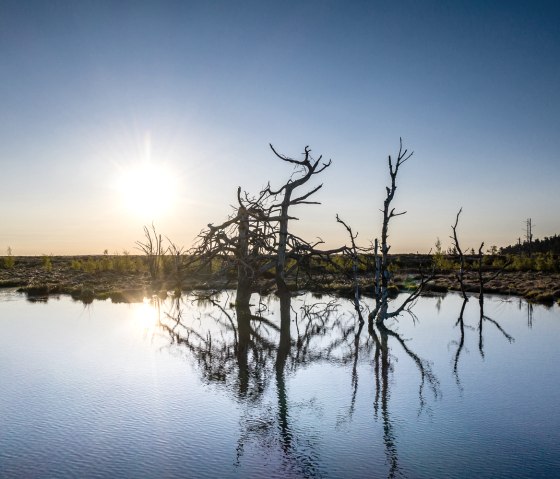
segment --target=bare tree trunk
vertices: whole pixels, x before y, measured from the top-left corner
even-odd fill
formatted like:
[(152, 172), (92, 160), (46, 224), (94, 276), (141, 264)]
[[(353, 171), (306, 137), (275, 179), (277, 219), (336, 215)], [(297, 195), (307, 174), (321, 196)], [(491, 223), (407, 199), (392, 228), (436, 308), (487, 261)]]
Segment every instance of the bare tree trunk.
[(247, 210), (244, 206), (240, 206), (239, 211), (239, 220), (238, 233), (239, 235), (237, 249), (237, 261), (238, 265), (237, 270), (237, 288), (236, 303), (240, 305), (249, 305), (251, 293), (252, 277), (252, 271), (246, 261), (249, 253), (249, 216)]
[(478, 268), (479, 290), (479, 298), (480, 314), (482, 318), (484, 315), (484, 282), (482, 272), (482, 266), (483, 250), (484, 242), (482, 242), (479, 248), (478, 255)]
[(279, 159), (296, 165), (302, 168), (302, 176), (293, 180), (291, 179), (283, 185), (280, 189), (273, 191), (268, 187), (264, 192), (275, 197), (283, 192), (283, 197), (281, 203), (279, 204), (280, 212), (278, 220), (279, 230), (278, 244), (276, 254), (276, 269), (275, 276), (278, 292), (288, 291), (285, 277), (286, 273), (287, 251), (289, 232), (288, 234), (289, 210), (290, 206), (301, 204), (318, 204), (318, 202), (306, 200), (321, 188), (322, 184), (303, 195), (292, 200), (292, 193), (299, 187), (306, 183), (313, 175), (318, 174), (331, 165), (330, 161), (319, 166), (322, 156), (320, 156), (317, 160), (313, 160), (310, 155), (311, 151), (308, 146), (304, 149), (304, 160), (296, 160), (280, 154), (270, 145), (271, 149)]
[(288, 236), (288, 223), (289, 219), (288, 214), (288, 210), (290, 205), (291, 189), (286, 189), (285, 195), (281, 205), (281, 211), (279, 225), (279, 238), (277, 251), (277, 255), (275, 275), (278, 291), (282, 294), (289, 291), (285, 279), (287, 242)]
[(375, 298), (376, 306), (370, 318), (377, 318), (378, 314), (382, 301), (381, 276), (381, 259), (378, 253), (379, 249), (378, 239), (375, 237), (374, 246), (374, 253), (375, 275)]
[(450, 238), (453, 240), (454, 247), (457, 252), (459, 256), (460, 264), (460, 268), (456, 275), (458, 281), (460, 285), (461, 292), (464, 300), (468, 300), (465, 289), (464, 282), (465, 264), (464, 259), (464, 255), (460, 247), (460, 246), (457, 234), (457, 228), (460, 215), (462, 211), (462, 207), (457, 214), (455, 224), (451, 227), (454, 235)]

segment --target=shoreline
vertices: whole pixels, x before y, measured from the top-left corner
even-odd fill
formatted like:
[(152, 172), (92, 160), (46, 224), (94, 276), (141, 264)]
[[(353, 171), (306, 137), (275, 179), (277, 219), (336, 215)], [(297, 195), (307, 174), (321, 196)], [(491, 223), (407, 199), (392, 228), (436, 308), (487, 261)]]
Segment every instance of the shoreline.
[[(235, 281), (210, 281), (210, 276), (199, 274), (177, 280), (170, 274), (165, 278), (154, 281), (143, 266), (144, 256), (117, 256), (90, 256), (17, 257), (12, 268), (0, 268), (0, 288), (16, 288), (30, 299), (38, 300), (52, 296), (63, 294), (88, 304), (95, 299), (110, 299), (114, 302), (141, 302), (146, 296), (167, 294), (168, 291), (216, 290), (226, 287), (235, 289)], [(485, 284), (484, 293), (520, 297), (532, 303), (560, 304), (560, 274), (535, 271), (505, 271)], [(297, 288), (292, 284), (295, 290), (308, 290), (312, 292), (327, 294), (337, 294), (344, 297), (353, 296), (353, 286), (344, 274), (321, 274), (321, 281), (315, 284)], [(461, 290), (453, 272), (442, 272), (426, 287), (425, 293), (442, 293)], [(419, 276), (416, 271), (408, 269), (394, 274), (392, 290), (394, 294), (409, 291), (419, 282)], [(478, 274), (472, 270), (465, 274), (465, 285), (467, 293), (479, 293)], [(373, 296), (373, 279), (362, 275), (359, 279), (363, 297)], [(489, 271), (484, 274), (490, 279), (496, 272)]]

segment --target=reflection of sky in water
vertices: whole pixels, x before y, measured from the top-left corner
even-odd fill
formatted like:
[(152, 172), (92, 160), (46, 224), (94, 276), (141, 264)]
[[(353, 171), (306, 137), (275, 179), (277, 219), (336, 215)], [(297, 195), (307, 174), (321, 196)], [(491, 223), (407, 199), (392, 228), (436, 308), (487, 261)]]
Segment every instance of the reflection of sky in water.
[[(483, 319), (481, 336), (478, 303), (474, 297), (466, 304), (462, 342), (458, 318), (462, 301), (458, 295), (421, 299), (414, 308), (418, 323), (406, 315), (388, 323), (393, 335), (376, 331), (378, 340), (389, 346), (383, 353), (365, 326), (358, 335), (349, 303), (330, 304), (327, 295), (318, 300), (305, 296), (292, 299), (291, 346), (282, 362), (278, 351), (280, 315), (278, 298), (264, 300), (262, 318), (251, 320), (250, 341), (246, 356), (237, 354), (243, 341), (230, 297), (219, 298), (219, 307), (182, 298), (180, 302), (151, 300), (130, 305), (96, 301), (87, 308), (67, 298), (31, 304), (15, 293), (0, 293), (0, 476), (137, 476), (240, 477), (283, 476), (352, 477), (402, 475), (413, 477), (550, 477), (560, 466), (560, 380), (556, 366), (560, 359), (560, 309), (535, 306), (529, 322), (527, 304), (519, 301), (487, 298), (484, 313), (496, 323)], [(422, 374), (433, 373), (435, 383), (422, 382)], [(453, 361), (460, 347), (460, 352), (455, 375)], [(514, 338), (511, 343), (498, 326)], [(324, 303), (309, 309), (313, 301)]]

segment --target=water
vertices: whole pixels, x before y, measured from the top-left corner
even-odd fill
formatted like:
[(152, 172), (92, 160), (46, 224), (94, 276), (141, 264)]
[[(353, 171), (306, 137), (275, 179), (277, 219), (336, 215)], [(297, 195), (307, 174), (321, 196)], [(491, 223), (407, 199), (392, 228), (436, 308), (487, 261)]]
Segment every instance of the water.
[(13, 291), (0, 292), (0, 477), (308, 477), (517, 478), (558, 477), (560, 469), (560, 307), (531, 306), (517, 299), (487, 296), (482, 321), (476, 297), (467, 302), (462, 323), (458, 320), (463, 302), (457, 294), (419, 299), (413, 310), (417, 320), (408, 315), (387, 323), (388, 330), (359, 329), (348, 301), (302, 295), (282, 305), (277, 298), (266, 298), (247, 312), (231, 308), (232, 296), (224, 295), (201, 302), (190, 297), (126, 305), (97, 301), (87, 307), (66, 297), (33, 304)]

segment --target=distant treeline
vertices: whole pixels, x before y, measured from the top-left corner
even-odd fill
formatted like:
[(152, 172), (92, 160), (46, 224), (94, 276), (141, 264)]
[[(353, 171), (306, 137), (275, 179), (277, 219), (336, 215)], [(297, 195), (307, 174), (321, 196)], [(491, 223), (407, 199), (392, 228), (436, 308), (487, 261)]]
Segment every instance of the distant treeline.
[(508, 246), (500, 249), (500, 254), (521, 254), (544, 253), (550, 253), (554, 255), (560, 255), (560, 235), (555, 235), (550, 237), (546, 237), (543, 239), (536, 239), (531, 242), (527, 241), (513, 245)]

